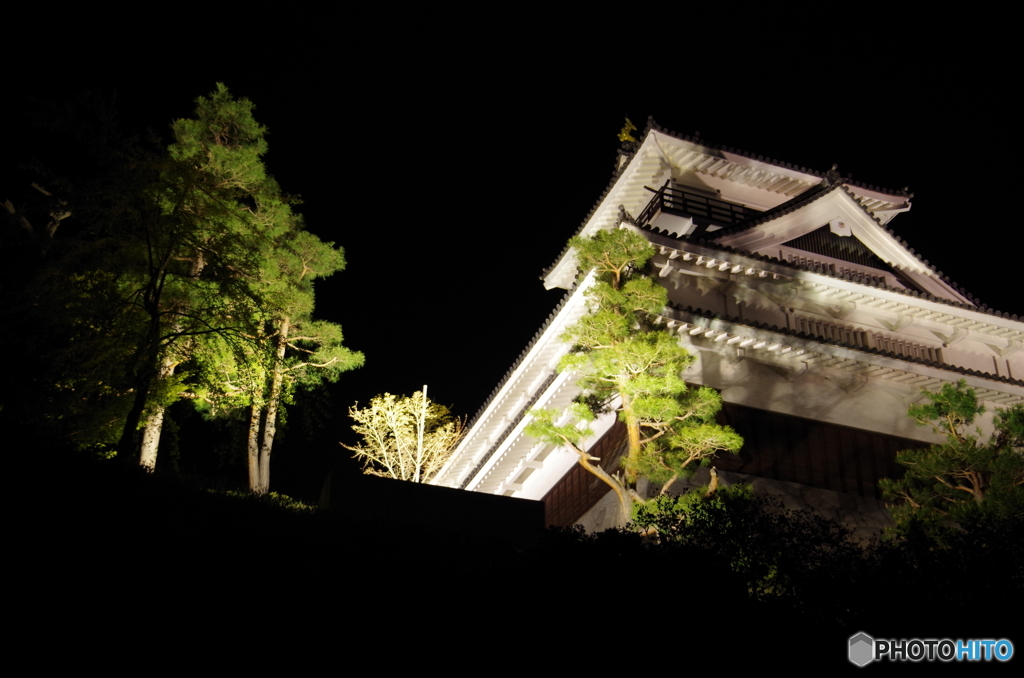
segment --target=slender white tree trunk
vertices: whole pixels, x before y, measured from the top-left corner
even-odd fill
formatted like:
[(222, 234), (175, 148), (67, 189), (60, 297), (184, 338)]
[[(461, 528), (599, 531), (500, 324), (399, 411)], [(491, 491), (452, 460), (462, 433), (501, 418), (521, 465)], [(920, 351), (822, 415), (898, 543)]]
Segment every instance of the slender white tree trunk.
[(413, 481), (417, 483), (421, 482), (421, 474), (424, 463), (424, 439), (427, 411), (427, 385), (424, 384), (422, 394), (422, 406), (417, 423), (417, 445), (415, 471)]
[[(165, 412), (165, 406), (158, 406), (153, 412), (146, 423), (141, 444), (140, 465), (147, 470), (152, 472), (155, 468)], [(158, 384), (173, 375), (176, 364), (170, 356), (165, 354), (162, 360), (156, 383)]]
[(165, 411), (165, 407), (159, 407), (150, 417), (147, 421), (143, 434), (140, 458), (140, 465), (147, 470), (151, 471), (155, 470), (160, 438)]
[[(270, 460), (274, 438), (276, 433), (276, 418), (282, 391), (284, 372), (284, 361), (291, 322), (285, 318), (280, 324), (277, 339), (276, 353), (271, 383), (266, 405), (262, 412), (262, 422), (254, 407), (250, 422), (249, 455), (250, 490), (257, 494), (266, 494), (269, 490)], [(257, 438), (254, 440), (254, 430), (258, 430)]]
[[(140, 454), (140, 465), (149, 471), (155, 470), (163, 422), (166, 408), (162, 405), (154, 409), (153, 413), (147, 421), (144, 431)], [(177, 363), (165, 348), (157, 378), (157, 384), (173, 375)], [(190, 276), (198, 277), (205, 266), (205, 260), (201, 252), (198, 252), (190, 268)], [(180, 330), (179, 323), (172, 326), (175, 332)]]
[(260, 425), (262, 417), (262, 408), (254, 404), (250, 408), (250, 418), (247, 439), (247, 460), (250, 490), (256, 492), (260, 484), (259, 480), (260, 476), (259, 457), (259, 443)]

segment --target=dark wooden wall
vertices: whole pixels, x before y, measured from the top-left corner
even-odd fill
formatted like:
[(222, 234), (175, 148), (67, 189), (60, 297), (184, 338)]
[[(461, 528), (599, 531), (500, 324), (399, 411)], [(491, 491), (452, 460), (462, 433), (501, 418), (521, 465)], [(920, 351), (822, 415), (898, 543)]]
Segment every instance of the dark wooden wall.
[[(547, 524), (557, 526), (571, 526), (603, 497), (610, 489), (606, 483), (586, 470), (577, 463), (549, 492), (542, 500), (545, 506)], [(617, 420), (612, 428), (589, 450), (592, 456), (601, 458), (601, 466), (611, 474), (619, 470), (619, 461), (627, 448), (626, 431), (623, 423)]]
[[(719, 416), (719, 423), (730, 425), (744, 437), (744, 446), (738, 455), (720, 455), (714, 462), (718, 469), (864, 496), (879, 497), (878, 482), (883, 477), (901, 477), (901, 468), (895, 462), (895, 454), (901, 450), (925, 446), (921, 442), (880, 433), (726, 403)], [(606, 484), (577, 465), (543, 498), (548, 525), (571, 526), (609, 490)], [(603, 468), (615, 472), (626, 445), (624, 424), (617, 423), (593, 448), (592, 455), (601, 457)]]

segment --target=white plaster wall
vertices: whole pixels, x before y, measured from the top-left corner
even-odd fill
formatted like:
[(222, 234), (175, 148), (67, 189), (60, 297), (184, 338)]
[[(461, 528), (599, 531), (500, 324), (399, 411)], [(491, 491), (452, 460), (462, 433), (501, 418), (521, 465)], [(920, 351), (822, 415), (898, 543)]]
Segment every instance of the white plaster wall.
[(725, 401), (756, 408), (929, 442), (939, 442), (938, 438), (914, 423), (906, 414), (908, 404), (919, 397), (915, 391), (881, 380), (858, 380), (856, 376), (839, 370), (810, 371), (799, 375), (788, 375), (752, 359), (737, 359), (693, 346), (691, 352), (698, 356), (698, 360), (685, 376), (687, 381), (707, 385), (720, 390)]

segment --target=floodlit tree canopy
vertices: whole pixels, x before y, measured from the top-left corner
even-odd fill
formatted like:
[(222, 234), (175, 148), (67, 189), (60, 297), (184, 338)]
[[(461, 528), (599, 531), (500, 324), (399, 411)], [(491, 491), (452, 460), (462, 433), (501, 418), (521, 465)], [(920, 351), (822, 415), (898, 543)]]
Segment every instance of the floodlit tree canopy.
[[(314, 317), (314, 281), (344, 269), (344, 251), (307, 231), (291, 197), (285, 195), (264, 164), (266, 129), (254, 119), (252, 102), (233, 95), (220, 83), (210, 95), (197, 98), (194, 117), (174, 121), (170, 146), (116, 135), (108, 119), (98, 125), (65, 112), (47, 128), (53, 135), (71, 129), (74, 143), (60, 151), (88, 164), (70, 177), (50, 175), (51, 191), (40, 190), (50, 222), (41, 222), (32, 211), (5, 202), (0, 237), (9, 268), (17, 255), (17, 277), (3, 275), (7, 300), (4, 315), (39, 328), (35, 342), (7, 335), (3, 344), (14, 351), (37, 343), (47, 359), (31, 383), (31, 403), (18, 408), (67, 441), (111, 454), (135, 460), (150, 471), (156, 467), (167, 408), (185, 398), (200, 405), (207, 414), (247, 411), (250, 489), (265, 494), (269, 485), (269, 460), (281, 403), (300, 385), (312, 386), (362, 364), (363, 355), (343, 347), (341, 327)], [(9, 380), (0, 380), (0, 404), (11, 401)], [(72, 228), (58, 228), (71, 215)]]
[(416, 482), (426, 482), (445, 464), (464, 433), (464, 421), (451, 415), (447, 407), (434, 403), (426, 397), (426, 385), (423, 390), (410, 396), (398, 396), (387, 393), (373, 398), (367, 407), (359, 409), (358, 404), (349, 409), (349, 416), (357, 422), (352, 429), (363, 437), (362, 443), (356, 446), (343, 445), (362, 461), (364, 473)]

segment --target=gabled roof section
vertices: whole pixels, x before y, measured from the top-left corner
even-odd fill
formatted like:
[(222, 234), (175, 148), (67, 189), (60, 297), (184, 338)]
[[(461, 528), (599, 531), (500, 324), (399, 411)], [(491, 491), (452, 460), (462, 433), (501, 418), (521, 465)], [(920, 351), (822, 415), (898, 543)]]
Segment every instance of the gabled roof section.
[[(576, 233), (585, 236), (614, 227), (625, 217), (639, 214), (650, 200), (649, 186), (661, 186), (669, 179), (760, 211), (771, 211), (819, 187), (827, 174), (772, 159), (745, 153), (732, 148), (711, 146), (699, 138), (683, 136), (664, 130), (650, 119), (641, 141), (626, 145), (621, 152), (616, 173)], [(891, 191), (845, 181), (845, 189), (862, 209), (886, 221), (899, 212), (909, 209), (909, 197), (905, 192)], [(572, 252), (567, 247), (543, 276), (546, 287), (571, 287), (576, 277), (576, 262)]]
[(967, 295), (961, 293), (941, 279), (932, 266), (922, 259), (890, 230), (885, 229), (881, 223), (847, 187), (829, 176), (822, 184), (776, 208), (714, 233), (711, 240), (721, 245), (743, 251), (776, 255), (778, 247), (807, 235), (825, 226), (832, 226), (835, 231), (856, 239), (881, 260), (907, 278), (916, 287), (932, 296), (958, 302), (970, 303)]
[(833, 232), (831, 226), (823, 226), (816, 230), (787, 242), (787, 247), (865, 266), (883, 270), (889, 269), (888, 265), (857, 239), (853, 237), (845, 237)]

